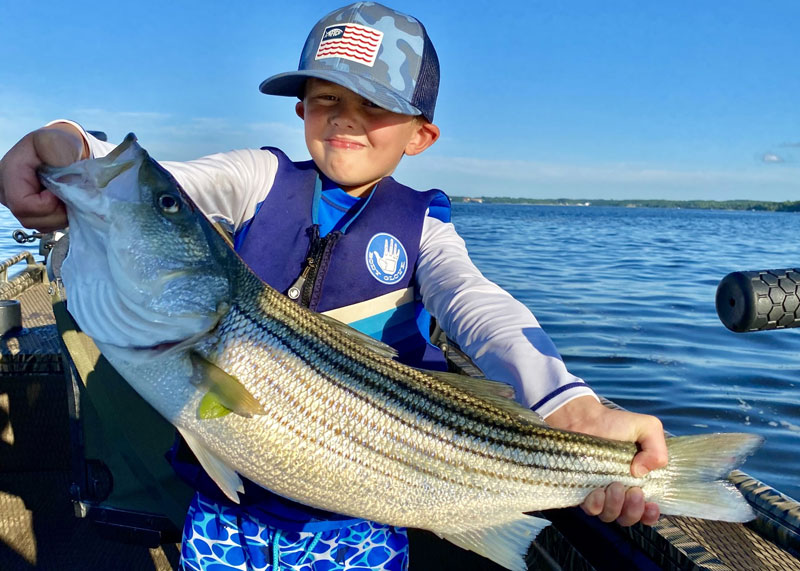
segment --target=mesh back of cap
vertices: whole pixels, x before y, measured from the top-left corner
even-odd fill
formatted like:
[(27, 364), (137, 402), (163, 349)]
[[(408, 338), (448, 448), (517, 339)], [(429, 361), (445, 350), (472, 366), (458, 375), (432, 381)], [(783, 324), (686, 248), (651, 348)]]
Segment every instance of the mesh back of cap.
[(425, 118), (432, 122), (438, 93), (440, 73), (438, 57), (432, 43), (423, 27), (424, 44), (421, 64), (420, 69), (411, 103), (420, 110)]

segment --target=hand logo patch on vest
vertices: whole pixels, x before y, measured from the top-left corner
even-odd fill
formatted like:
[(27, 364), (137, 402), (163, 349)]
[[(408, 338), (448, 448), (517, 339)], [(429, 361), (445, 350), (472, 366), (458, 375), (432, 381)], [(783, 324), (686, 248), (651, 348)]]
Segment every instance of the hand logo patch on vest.
[(408, 260), (405, 249), (398, 239), (388, 233), (379, 233), (371, 238), (366, 249), (366, 264), (371, 275), (380, 282), (389, 285), (398, 283), (404, 276), (407, 270)]

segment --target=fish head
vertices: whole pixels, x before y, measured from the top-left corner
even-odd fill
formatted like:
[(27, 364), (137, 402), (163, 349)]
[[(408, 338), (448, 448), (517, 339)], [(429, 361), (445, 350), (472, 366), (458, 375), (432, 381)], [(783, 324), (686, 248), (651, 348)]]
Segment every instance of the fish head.
[(106, 157), (84, 160), (61, 168), (45, 167), (38, 173), (43, 184), (66, 204), (69, 224), (69, 252), (62, 266), (61, 276), (67, 291), (69, 310), (82, 330), (97, 342), (122, 348), (149, 349), (181, 343), (212, 330), (228, 306), (231, 295), (231, 280), (227, 261), (234, 257), (223, 237), (203, 215), (170, 174), (147, 154), (132, 133)]

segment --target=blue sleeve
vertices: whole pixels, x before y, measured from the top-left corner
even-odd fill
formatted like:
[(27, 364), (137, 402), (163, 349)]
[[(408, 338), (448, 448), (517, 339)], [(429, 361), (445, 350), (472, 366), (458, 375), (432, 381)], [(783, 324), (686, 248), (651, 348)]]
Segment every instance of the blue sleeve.
[(439, 190), (435, 190), (435, 195), (431, 201), (429, 207), (429, 215), (443, 222), (448, 223), (451, 221), (451, 205), (449, 197), (443, 192)]

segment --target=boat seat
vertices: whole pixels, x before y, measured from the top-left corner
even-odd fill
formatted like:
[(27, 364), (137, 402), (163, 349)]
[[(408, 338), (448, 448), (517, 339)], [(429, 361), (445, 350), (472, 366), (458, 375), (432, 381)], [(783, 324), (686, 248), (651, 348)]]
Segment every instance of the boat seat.
[(74, 479), (72, 493), (77, 515), (88, 517), (126, 541), (154, 545), (159, 543), (179, 541), (183, 522), (193, 490), (176, 476), (164, 455), (174, 441), (175, 429), (154, 408), (137, 394), (100, 353), (93, 341), (81, 331), (68, 311), (68, 297), (60, 278), (61, 265), (67, 254), (69, 236), (67, 232), (54, 245), (47, 262), (55, 318), (72, 374), (72, 388), (70, 398), (70, 414), (73, 422), (72, 439), (74, 462)]

